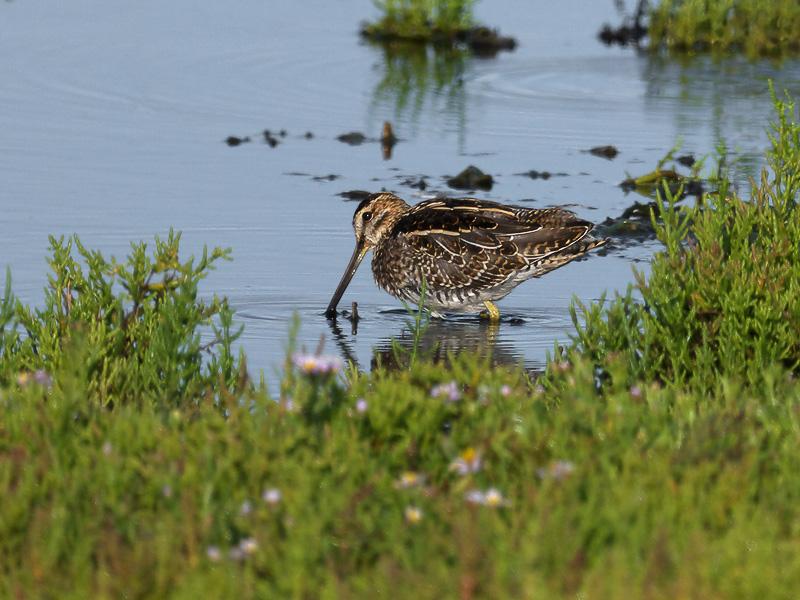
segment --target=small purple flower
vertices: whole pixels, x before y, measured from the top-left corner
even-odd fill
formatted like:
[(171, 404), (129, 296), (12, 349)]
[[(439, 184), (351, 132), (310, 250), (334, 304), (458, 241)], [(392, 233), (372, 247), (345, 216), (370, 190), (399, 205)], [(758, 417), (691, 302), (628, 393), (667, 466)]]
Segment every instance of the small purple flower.
[(217, 562), (220, 560), (222, 555), (220, 550), (216, 545), (212, 545), (207, 548), (206, 552), (207, 558), (213, 562)]
[(641, 400), (641, 399), (643, 395), (642, 389), (637, 385), (632, 385), (629, 391), (631, 398), (635, 400)]
[(571, 475), (574, 471), (575, 467), (572, 462), (564, 460), (558, 460), (551, 462), (548, 466), (537, 469), (537, 475), (542, 479), (552, 479), (558, 481), (562, 481)]
[(276, 488), (266, 488), (262, 494), (262, 500), (268, 504), (274, 505), (279, 503), (282, 498), (282, 494), (280, 490)]
[(512, 391), (512, 390), (511, 386), (505, 384), (500, 387), (500, 392), (503, 397), (507, 397), (511, 395)]
[(22, 387), (32, 384), (37, 384), (47, 388), (51, 387), (52, 383), (52, 378), (44, 369), (39, 369), (33, 372), (22, 372), (17, 377), (17, 383)]
[(448, 383), (435, 385), (430, 392), (432, 398), (443, 398), (448, 402), (455, 402), (461, 399), (461, 392), (455, 380)]
[(52, 379), (50, 375), (46, 371), (39, 369), (33, 373), (33, 380), (40, 385), (46, 387), (50, 387), (52, 384)]
[(367, 401), (363, 398), (359, 398), (356, 402), (355, 407), (357, 412), (361, 414), (367, 413), (366, 412), (368, 408), (368, 404)]
[(170, 498), (172, 495), (172, 488), (169, 484), (165, 484), (162, 488), (162, 495), (166, 498)]
[(343, 365), (342, 361), (339, 357), (330, 355), (317, 355), (298, 352), (292, 355), (292, 363), (304, 374), (314, 376), (323, 376), (337, 373), (342, 369)]
[(242, 504), (240, 508), (240, 514), (243, 516), (247, 516), (251, 513), (253, 508), (252, 504), (249, 500), (245, 500)]

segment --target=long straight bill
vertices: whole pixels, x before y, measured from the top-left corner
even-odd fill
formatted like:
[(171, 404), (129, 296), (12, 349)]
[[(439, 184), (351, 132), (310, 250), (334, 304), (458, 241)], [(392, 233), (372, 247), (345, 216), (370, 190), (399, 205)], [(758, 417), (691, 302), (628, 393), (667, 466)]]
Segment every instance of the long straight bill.
[(328, 319), (334, 319), (336, 316), (336, 308), (339, 302), (367, 251), (368, 250), (363, 242), (358, 242), (351, 258), (331, 300), (326, 310), (325, 315)]

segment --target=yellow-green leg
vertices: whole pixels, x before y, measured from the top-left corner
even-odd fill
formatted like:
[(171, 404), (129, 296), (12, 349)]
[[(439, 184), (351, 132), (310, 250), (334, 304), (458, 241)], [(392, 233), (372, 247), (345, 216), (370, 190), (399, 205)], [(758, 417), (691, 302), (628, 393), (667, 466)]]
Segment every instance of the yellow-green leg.
[(490, 322), (495, 323), (499, 322), (500, 318), (500, 312), (497, 306), (491, 301), (488, 300), (483, 302), (483, 303), (486, 308), (486, 312), (481, 312), (481, 316), (488, 319)]

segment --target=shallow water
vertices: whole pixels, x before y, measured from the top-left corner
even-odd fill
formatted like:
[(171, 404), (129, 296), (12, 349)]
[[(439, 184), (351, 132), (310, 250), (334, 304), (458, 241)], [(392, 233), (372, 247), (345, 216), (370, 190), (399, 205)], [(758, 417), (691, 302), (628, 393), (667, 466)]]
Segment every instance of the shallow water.
[[(392, 337), (401, 337), (408, 318), (396, 301), (376, 288), (365, 265), (354, 279), (341, 307), (357, 299), (362, 319), (356, 336), (344, 320), (335, 332), (321, 315), (353, 248), (350, 220), (355, 205), (335, 195), (349, 189), (392, 189), (413, 202), (447, 189), (442, 179), (473, 163), (496, 177), (494, 190), (474, 196), (535, 206), (566, 205), (593, 222), (617, 215), (635, 199), (617, 186), (626, 175), (648, 172), (679, 137), (685, 151), (703, 155), (723, 141), (735, 152), (738, 182), (757, 172), (767, 140), (763, 128), (772, 111), (765, 79), (800, 93), (800, 64), (698, 59), (683, 63), (637, 56), (633, 51), (603, 47), (594, 37), (602, 22), (616, 20), (613, 3), (569, 1), (550, 5), (545, 12), (506, 0), (479, 3), (477, 17), (518, 38), (519, 50), (486, 60), (419, 52), (399, 56), (359, 42), (356, 32), (359, 21), (375, 14), (369, 1), (339, 1), (206, 3), (141, 1), (128, 5), (91, 0), (61, 3), (28, 0), (0, 3), (0, 201), (0, 236), (6, 243), (2, 263), (12, 266), (14, 292), (26, 302), (41, 303), (46, 277), (47, 234), (78, 233), (88, 245), (122, 257), (132, 240), (149, 239), (174, 227), (183, 232), (186, 249), (195, 253), (205, 244), (233, 247), (235, 257), (207, 279), (204, 292), (228, 295), (246, 327), (242, 340), (251, 368), (275, 373), (281, 361), (293, 312), (302, 320), (299, 342), (313, 349), (324, 333), (328, 349), (346, 353), (368, 367), (374, 348), (386, 350)], [(573, 294), (586, 302), (630, 284), (632, 261), (643, 269), (656, 244), (646, 243), (577, 263), (522, 286), (500, 304), (502, 312), (523, 322), (494, 329), (463, 319), (435, 326), (428, 335), (455, 349), (492, 346), (499, 358), (538, 367), (555, 339), (566, 340), (572, 328), (568, 308)], [(401, 139), (390, 161), (382, 158), (379, 144), (343, 145), (335, 136), (355, 129), (376, 136), (387, 118)], [(613, 162), (580, 151), (601, 144), (615, 144), (622, 152)], [(289, 132), (274, 149), (257, 137), (264, 128)], [(429, 187), (424, 193), (401, 184), (404, 179), (426, 175)], [(228, 135), (252, 135), (255, 142), (232, 148), (222, 143)], [(514, 175), (532, 169), (567, 174), (545, 180)], [(332, 182), (313, 178), (336, 174)]]

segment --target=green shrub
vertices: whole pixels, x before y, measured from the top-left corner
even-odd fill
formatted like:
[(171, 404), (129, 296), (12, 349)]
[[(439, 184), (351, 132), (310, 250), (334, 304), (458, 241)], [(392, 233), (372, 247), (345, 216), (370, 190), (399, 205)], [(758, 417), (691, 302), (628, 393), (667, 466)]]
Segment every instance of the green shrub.
[(753, 182), (749, 201), (742, 199), (723, 182), (720, 191), (704, 196), (704, 201), (691, 208), (679, 208), (669, 200), (661, 204), (654, 225), (665, 250), (654, 257), (649, 278), (637, 272), (636, 295), (632, 289), (612, 302), (580, 307), (585, 324), (580, 324), (576, 311), (572, 311), (577, 331), (574, 352), (592, 357), (600, 365), (610, 355), (620, 354), (630, 365), (630, 374), (639, 379), (684, 385), (713, 386), (719, 376), (736, 377), (758, 384), (767, 368), (779, 363), (790, 372), (798, 373), (800, 358), (800, 217), (798, 206), (800, 187), (800, 134), (794, 102), (775, 100), (779, 117), (771, 136), (772, 147), (767, 156), (772, 174), (763, 174), (760, 182)]
[[(216, 248), (209, 254), (205, 249), (200, 259), (179, 260), (180, 235), (170, 233), (166, 240), (156, 239), (151, 257), (145, 243), (132, 245), (131, 255), (122, 263), (85, 248), (77, 237), (68, 239), (51, 237), (51, 269), (42, 310), (28, 307), (15, 300), (11, 292), (10, 273), (6, 279), (5, 294), (0, 310), (0, 377), (7, 385), (21, 374), (39, 371), (54, 372), (71, 353), (83, 351), (82, 364), (88, 379), (90, 397), (104, 404), (131, 401), (181, 402), (222, 386), (234, 386), (239, 379), (245, 364), (233, 355), (231, 347), (239, 333), (232, 331), (232, 312), (226, 301), (215, 297), (209, 303), (198, 297), (198, 285), (217, 261), (229, 257), (229, 251)], [(83, 263), (74, 256), (76, 251)]]

